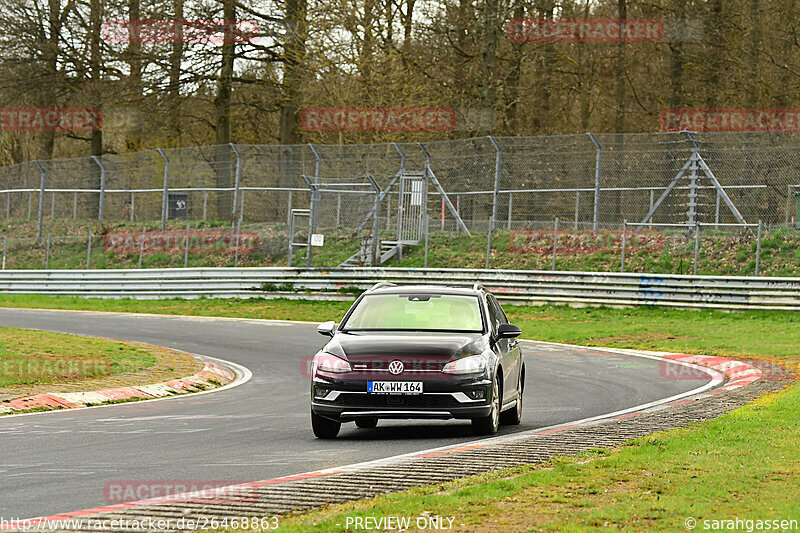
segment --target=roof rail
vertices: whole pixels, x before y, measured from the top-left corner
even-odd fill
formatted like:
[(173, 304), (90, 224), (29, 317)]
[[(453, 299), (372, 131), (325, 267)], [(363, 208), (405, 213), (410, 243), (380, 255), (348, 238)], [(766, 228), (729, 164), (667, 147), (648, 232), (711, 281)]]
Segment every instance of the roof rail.
[(475, 282), (473, 285), (472, 289), (478, 291), (488, 292), (488, 291), (481, 282)]
[(370, 291), (385, 287), (393, 287), (397, 286), (395, 283), (387, 281), (380, 281), (376, 283), (367, 291)]

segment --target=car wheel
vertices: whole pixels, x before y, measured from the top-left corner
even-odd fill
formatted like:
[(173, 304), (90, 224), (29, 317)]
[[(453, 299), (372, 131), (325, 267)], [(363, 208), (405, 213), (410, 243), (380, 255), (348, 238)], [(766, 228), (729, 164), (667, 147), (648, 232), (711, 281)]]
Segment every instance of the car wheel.
[(493, 381), (491, 404), (492, 409), (488, 415), (484, 417), (472, 419), (473, 432), (477, 435), (490, 435), (494, 434), (498, 431), (501, 405), (500, 388), (496, 377)]
[(524, 377), (524, 373), (520, 373), (520, 380), (517, 387), (517, 399), (515, 407), (508, 410), (502, 413), (500, 418), (501, 424), (508, 425), (518, 425), (521, 423), (523, 407)]
[(355, 420), (355, 423), (358, 428), (375, 428), (378, 423), (378, 417), (365, 417), (363, 418), (359, 418)]
[(316, 414), (312, 409), (311, 416), (312, 427), (315, 437), (322, 439), (328, 439), (335, 438), (340, 430), (341, 426), (341, 422), (335, 421)]

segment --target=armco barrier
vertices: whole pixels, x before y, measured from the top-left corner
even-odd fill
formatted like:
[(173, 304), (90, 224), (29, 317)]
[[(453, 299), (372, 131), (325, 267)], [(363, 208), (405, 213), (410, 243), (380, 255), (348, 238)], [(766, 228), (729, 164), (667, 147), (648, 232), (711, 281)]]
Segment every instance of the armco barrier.
[(620, 306), (645, 305), (726, 309), (755, 309), (800, 310), (800, 278), (754, 277), (723, 277), (653, 274), (447, 269), (351, 268), (333, 269), (257, 268), (208, 268), (117, 270), (0, 270), (0, 292), (18, 294), (28, 293), (93, 297), (151, 299), (213, 297), (270, 297), (348, 299), (353, 298), (347, 289), (364, 289), (381, 280), (403, 283), (470, 286), (478, 280), (507, 304), (559, 303)]

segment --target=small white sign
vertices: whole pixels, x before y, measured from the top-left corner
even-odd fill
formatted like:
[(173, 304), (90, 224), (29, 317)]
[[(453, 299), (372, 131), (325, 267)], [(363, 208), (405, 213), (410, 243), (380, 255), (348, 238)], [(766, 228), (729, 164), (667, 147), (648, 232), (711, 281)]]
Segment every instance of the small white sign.
[(324, 235), (322, 234), (312, 234), (311, 239), (311, 245), (316, 247), (320, 247), (324, 246)]

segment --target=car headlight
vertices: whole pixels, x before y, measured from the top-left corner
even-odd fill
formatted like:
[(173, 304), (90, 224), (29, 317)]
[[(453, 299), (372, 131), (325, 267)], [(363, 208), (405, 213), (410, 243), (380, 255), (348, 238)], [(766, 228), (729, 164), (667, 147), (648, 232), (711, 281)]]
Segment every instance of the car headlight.
[(332, 354), (321, 352), (314, 356), (312, 374), (315, 374), (317, 370), (329, 373), (342, 373), (349, 372), (352, 370), (349, 362)]
[(453, 374), (465, 374), (480, 373), (486, 371), (486, 359), (481, 355), (473, 355), (471, 356), (465, 357), (448, 362), (441, 371), (443, 372)]

